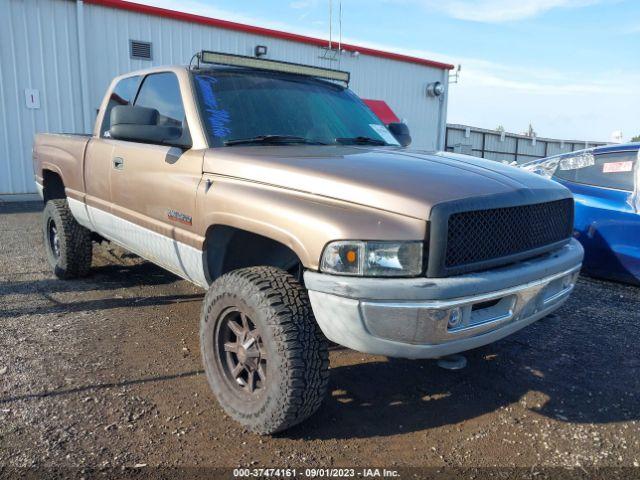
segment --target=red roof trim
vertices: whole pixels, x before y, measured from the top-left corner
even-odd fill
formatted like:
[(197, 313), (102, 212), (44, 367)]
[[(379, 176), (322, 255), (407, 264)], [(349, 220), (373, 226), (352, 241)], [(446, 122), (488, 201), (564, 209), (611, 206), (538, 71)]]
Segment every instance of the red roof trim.
[[(201, 24), (232, 30), (261, 35), (318, 46), (327, 46), (327, 40), (249, 25), (167, 9), (120, 0), (83, 0), (87, 3), (152, 15)], [(342, 43), (342, 48), (349, 51), (357, 51), (363, 54), (443, 69), (454, 69), (453, 65), (425, 59)]]

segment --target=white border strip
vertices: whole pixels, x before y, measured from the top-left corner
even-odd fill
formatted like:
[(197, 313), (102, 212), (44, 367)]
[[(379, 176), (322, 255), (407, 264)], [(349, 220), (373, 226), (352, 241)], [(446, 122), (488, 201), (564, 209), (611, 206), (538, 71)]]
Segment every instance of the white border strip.
[(202, 251), (121, 218), (112, 214), (69, 198), (70, 208), (78, 223), (87, 226), (112, 242), (142, 257), (203, 288), (208, 289), (208, 284), (204, 270), (204, 255)]

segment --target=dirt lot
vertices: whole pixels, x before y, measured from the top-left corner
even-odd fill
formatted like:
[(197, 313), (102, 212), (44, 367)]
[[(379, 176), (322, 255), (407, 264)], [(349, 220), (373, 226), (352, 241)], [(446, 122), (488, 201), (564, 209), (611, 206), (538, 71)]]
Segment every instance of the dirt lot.
[(98, 468), (146, 466), (394, 466), (639, 466), (640, 454), (640, 289), (583, 278), (571, 300), (557, 313), (502, 341), (468, 353), (469, 367), (456, 373), (440, 369), (431, 361), (397, 361), (336, 348), (331, 351), (331, 392), (319, 413), (302, 425), (273, 437), (260, 437), (242, 430), (222, 412), (210, 392), (202, 371), (198, 342), (198, 319), (203, 291), (150, 264), (114, 248), (95, 247), (93, 275), (82, 281), (56, 281), (46, 263), (40, 239), (40, 204), (0, 205), (0, 467), (63, 466)]

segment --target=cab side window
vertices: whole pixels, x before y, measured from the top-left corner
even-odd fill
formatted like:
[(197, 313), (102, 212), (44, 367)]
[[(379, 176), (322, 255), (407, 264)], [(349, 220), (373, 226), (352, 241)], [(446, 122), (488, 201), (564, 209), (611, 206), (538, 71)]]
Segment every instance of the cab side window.
[(156, 109), (160, 113), (158, 125), (163, 125), (181, 127), (186, 127), (185, 122), (185, 114), (180, 92), (178, 80), (175, 74), (170, 72), (151, 74), (145, 77), (135, 102), (136, 106)]
[(140, 81), (139, 75), (122, 79), (116, 85), (112, 92), (107, 105), (100, 132), (101, 137), (109, 137), (108, 131), (110, 128), (110, 115), (113, 107), (121, 105), (132, 105), (136, 95)]
[(614, 152), (610, 153), (596, 154), (593, 164), (582, 168), (567, 170), (558, 169), (555, 174), (556, 177), (577, 183), (627, 191), (634, 191), (634, 186), (635, 164), (637, 161), (637, 151), (628, 151), (626, 152)]

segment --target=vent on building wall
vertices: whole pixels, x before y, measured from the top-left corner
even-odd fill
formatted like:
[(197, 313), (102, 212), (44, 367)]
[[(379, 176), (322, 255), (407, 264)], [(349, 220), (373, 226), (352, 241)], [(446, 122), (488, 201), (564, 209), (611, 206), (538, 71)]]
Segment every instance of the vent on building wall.
[(130, 56), (132, 59), (147, 60), (152, 60), (152, 43), (148, 42), (134, 40), (130, 40)]

